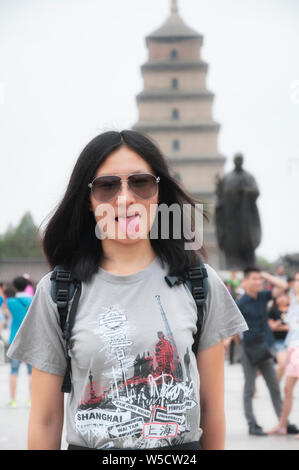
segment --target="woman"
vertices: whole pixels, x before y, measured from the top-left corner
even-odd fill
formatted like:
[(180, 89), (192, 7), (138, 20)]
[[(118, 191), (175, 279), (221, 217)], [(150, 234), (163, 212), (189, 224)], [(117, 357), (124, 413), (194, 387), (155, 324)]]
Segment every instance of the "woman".
[(289, 308), (290, 302), (288, 290), (284, 291), (280, 291), (275, 298), (272, 306), (269, 311), (269, 325), (273, 333), (275, 341), (274, 343), (274, 347), (277, 363), (277, 373), (278, 381), (280, 382), (282, 378), (284, 373), (287, 356), (287, 349), (285, 341), (289, 329), (289, 325), (286, 324), (284, 320)]
[[(5, 291), (7, 310), (10, 320), (10, 327), (9, 344), (12, 344), (15, 336), (26, 315), (32, 300), (32, 296), (29, 296), (25, 291), (27, 283), (26, 278), (19, 276), (13, 280), (12, 286), (8, 286)], [(10, 379), (9, 383), (10, 387), (10, 393), (11, 399), (7, 406), (10, 408), (16, 408), (17, 404), (16, 399), (17, 385), (21, 361), (12, 359), (10, 361)], [(32, 367), (28, 362), (26, 365), (29, 385), (29, 400), (28, 402), (30, 406), (31, 383)]]
[[(293, 397), (293, 391), (299, 377), (299, 272), (295, 274), (294, 283), (294, 294), (292, 298), (289, 310), (284, 321), (289, 325), (289, 331), (285, 340), (287, 347), (287, 362), (285, 370), (285, 375), (286, 377), (284, 391), (284, 399), (282, 411), (278, 425), (267, 433), (270, 434), (287, 435), (287, 422), (292, 409)], [(295, 438), (299, 439), (299, 434), (297, 434)]]
[[(202, 330), (196, 358), (192, 351), (193, 335), (196, 330), (197, 308), (191, 293), (183, 283), (170, 288), (163, 278), (169, 274), (184, 274), (189, 267), (197, 265), (203, 250), (184, 249), (187, 235), (174, 236), (179, 224), (174, 216), (169, 218), (169, 235), (165, 237), (164, 216), (159, 218), (158, 206), (191, 205), (193, 212), (190, 217), (194, 221), (194, 201), (170, 174), (167, 164), (157, 147), (146, 137), (134, 131), (111, 132), (95, 137), (83, 150), (74, 168), (64, 198), (47, 226), (43, 242), (46, 255), (52, 268), (58, 264), (72, 270), (73, 275), (82, 281), (82, 291), (71, 339), (72, 387), (66, 407), (67, 441), (70, 449), (165, 448), (199, 448), (199, 441), (203, 449), (220, 449), (224, 448), (225, 432), (223, 377), (224, 362), (223, 339), (246, 330), (246, 323), (216, 272), (207, 264), (209, 287)], [(29, 449), (60, 449), (63, 421), (63, 396), (60, 390), (65, 370), (64, 343), (58, 321), (57, 311), (50, 296), (50, 273), (39, 282), (30, 312), (9, 352), (10, 356), (24, 358), (33, 364), (32, 403), (29, 426)], [(159, 236), (151, 236), (152, 230)]]

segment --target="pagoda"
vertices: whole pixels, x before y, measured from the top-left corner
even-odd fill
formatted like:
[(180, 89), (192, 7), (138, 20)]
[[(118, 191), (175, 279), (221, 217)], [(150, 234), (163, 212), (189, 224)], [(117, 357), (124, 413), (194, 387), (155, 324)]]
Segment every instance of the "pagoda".
[(146, 44), (148, 51), (148, 61), (140, 67), (144, 83), (144, 88), (137, 96), (137, 101), (139, 120), (132, 128), (149, 136), (157, 143), (168, 162), (174, 176), (178, 178), (187, 191), (204, 202), (210, 215), (210, 224), (204, 224), (204, 241), (209, 257), (208, 261), (215, 269), (219, 268), (221, 255), (217, 245), (214, 218), (216, 195), (216, 185), (218, 178), (222, 177), (224, 165), (226, 158), (218, 152), (218, 134), (221, 126), (213, 120), (212, 108), (215, 95), (206, 87), (206, 79), (209, 65), (201, 59), (201, 50), (203, 43), (203, 36), (187, 25), (179, 14), (177, 0), (172, 0), (170, 14), (164, 24), (146, 37)]

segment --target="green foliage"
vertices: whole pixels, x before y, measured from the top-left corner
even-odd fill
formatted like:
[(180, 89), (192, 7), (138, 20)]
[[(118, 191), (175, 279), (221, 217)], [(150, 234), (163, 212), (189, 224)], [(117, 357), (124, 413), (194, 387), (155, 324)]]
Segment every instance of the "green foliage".
[(260, 269), (264, 270), (268, 272), (275, 272), (276, 265), (275, 262), (272, 262), (261, 256), (256, 256), (257, 264), (260, 268)]
[(20, 222), (16, 227), (10, 225), (4, 235), (0, 235), (0, 259), (21, 258), (41, 258), (42, 256), (41, 242), (37, 227), (30, 212), (25, 213)]

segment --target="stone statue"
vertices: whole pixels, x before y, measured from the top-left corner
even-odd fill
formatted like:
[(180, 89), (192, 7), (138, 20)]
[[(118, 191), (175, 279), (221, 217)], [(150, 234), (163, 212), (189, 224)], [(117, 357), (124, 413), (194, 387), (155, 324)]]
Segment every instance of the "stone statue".
[(216, 231), (219, 248), (224, 252), (226, 260), (226, 265), (225, 269), (244, 269), (245, 267), (255, 265), (255, 250), (260, 243), (261, 239), (261, 225), (258, 211), (256, 201), (259, 195), (259, 190), (253, 176), (242, 168), (243, 162), (243, 158), (242, 154), (236, 154), (234, 158), (235, 169), (218, 180), (216, 191), (217, 199), (215, 215), (216, 221)]

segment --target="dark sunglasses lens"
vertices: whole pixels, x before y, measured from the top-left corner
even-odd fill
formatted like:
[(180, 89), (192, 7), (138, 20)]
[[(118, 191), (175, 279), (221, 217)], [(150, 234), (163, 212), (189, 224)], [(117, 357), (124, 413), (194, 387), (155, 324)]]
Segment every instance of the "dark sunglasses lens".
[(121, 185), (121, 181), (119, 177), (115, 176), (116, 177), (110, 176), (112, 177), (100, 177), (94, 180), (92, 187), (92, 192), (94, 197), (97, 201), (101, 201), (106, 202), (113, 198), (119, 190)]
[(148, 199), (152, 197), (156, 194), (157, 190), (157, 185), (156, 178), (151, 175), (141, 174), (139, 175), (132, 175), (128, 178), (129, 180), (129, 186), (132, 191), (139, 197), (144, 199)]

